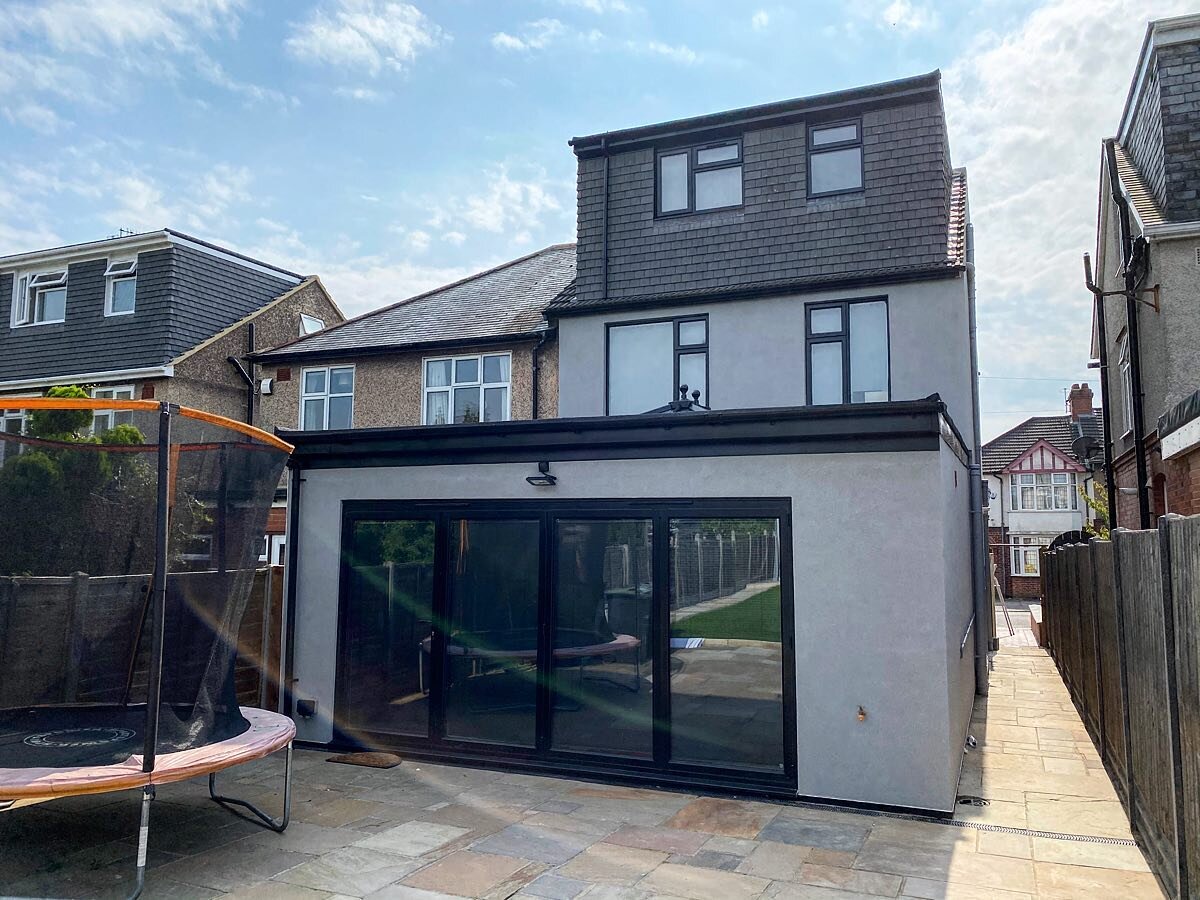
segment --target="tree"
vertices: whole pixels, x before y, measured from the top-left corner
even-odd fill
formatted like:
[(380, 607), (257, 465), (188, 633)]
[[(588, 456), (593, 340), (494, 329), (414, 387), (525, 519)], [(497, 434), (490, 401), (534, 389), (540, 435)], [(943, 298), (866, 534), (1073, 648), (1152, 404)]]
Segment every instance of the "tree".
[(1093, 514), (1093, 521), (1085, 521), (1084, 532), (1089, 535), (1104, 540), (1110, 540), (1110, 516), (1109, 501), (1106, 488), (1098, 482), (1094, 482), (1094, 497), (1088, 495), (1083, 486), (1077, 488), (1078, 492), (1086, 506)]

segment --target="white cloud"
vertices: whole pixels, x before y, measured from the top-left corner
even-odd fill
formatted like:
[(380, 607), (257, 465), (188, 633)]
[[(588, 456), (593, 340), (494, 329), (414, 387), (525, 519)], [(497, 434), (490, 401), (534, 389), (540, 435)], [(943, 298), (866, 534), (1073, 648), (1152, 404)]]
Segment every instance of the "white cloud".
[(612, 12), (619, 13), (631, 13), (633, 8), (622, 0), (556, 0), (561, 5), (580, 9), (597, 14), (603, 14)]
[(334, 94), (337, 96), (365, 102), (381, 102), (391, 97), (390, 93), (385, 91), (381, 91), (371, 88), (359, 86), (357, 87), (338, 87), (334, 89)]
[(567, 34), (567, 29), (560, 20), (550, 18), (543, 18), (526, 24), (518, 36), (503, 32), (495, 33), (491, 39), (492, 46), (499, 50), (522, 52), (544, 49), (552, 43)]
[(700, 54), (684, 44), (672, 45), (656, 40), (641, 42), (628, 42), (627, 47), (633, 51), (661, 57), (673, 62), (685, 65), (692, 65), (700, 62), (702, 58)]
[[(1064, 377), (1065, 384), (1088, 378), (1091, 297), (1082, 285), (1082, 254), (1094, 248), (1101, 140), (1116, 130), (1147, 19), (1187, 11), (1184, 2), (1155, 2), (1153, 10), (1142, 0), (1051, 0), (1006, 34), (983, 33), (944, 71), (944, 87), (954, 163), (968, 166), (972, 213), (976, 230), (981, 370), (985, 375)], [(982, 385), (984, 420), (992, 434), (1027, 417), (1033, 409), (1062, 410), (1061, 385), (1051, 382), (985, 380)]]
[(524, 180), (511, 177), (507, 166), (501, 165), (487, 170), (485, 184), (461, 197), (430, 204), (429, 227), (447, 234), (458, 234), (467, 229), (497, 234), (539, 228), (548, 216), (561, 212), (563, 205), (544, 175)]
[(879, 25), (906, 33), (912, 33), (934, 28), (938, 23), (938, 15), (929, 5), (919, 2), (915, 3), (910, 0), (894, 0), (881, 11)]
[(466, 239), (466, 235), (459, 231), (450, 230), (443, 233), (440, 236), (443, 241), (455, 246), (459, 246), (464, 243)]
[(769, 25), (770, 17), (768, 13), (764, 10), (757, 10), (751, 18), (751, 25), (756, 30), (763, 30)]
[(304, 22), (293, 24), (291, 34), (284, 46), (292, 56), (304, 62), (358, 70), (377, 76), (386, 70), (398, 72), (410, 66), (420, 54), (449, 40), (449, 35), (412, 4), (383, 0), (333, 0), (312, 11)]
[(48, 107), (31, 101), (19, 104), (14, 107), (4, 107), (3, 111), (7, 119), (12, 123), (22, 125), (41, 134), (52, 135), (60, 131), (65, 123), (56, 112)]
[(185, 4), (170, 0), (140, 0), (136, 4), (123, 0), (44, 0), (38, 3), (9, 3), (0, 8), (0, 32), (42, 35), (55, 50), (104, 56), (111, 49), (150, 45), (166, 46), (179, 50), (187, 48), (196, 31), (236, 33), (239, 15), (245, 0), (193, 0)]

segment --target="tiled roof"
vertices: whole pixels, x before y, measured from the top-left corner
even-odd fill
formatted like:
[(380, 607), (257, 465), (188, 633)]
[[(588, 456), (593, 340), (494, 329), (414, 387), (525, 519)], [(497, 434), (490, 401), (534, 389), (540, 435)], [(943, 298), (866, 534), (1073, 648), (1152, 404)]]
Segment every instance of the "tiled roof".
[(952, 174), (951, 193), (948, 223), (948, 243), (947, 248), (948, 264), (956, 266), (966, 265), (967, 260), (967, 229), (968, 223), (967, 194), (967, 176), (965, 168), (955, 168)]
[(1144, 226), (1148, 226), (1165, 224), (1167, 220), (1163, 214), (1153, 193), (1146, 184), (1139, 171), (1124, 149), (1118, 144), (1114, 144), (1117, 174), (1139, 218)]
[(461, 343), (532, 334), (548, 327), (543, 313), (549, 303), (572, 285), (575, 273), (575, 244), (562, 244), (549, 247), (454, 283), (371, 312), (255, 356), (262, 360), (354, 353), (365, 350), (375, 352), (430, 344)]
[(1098, 447), (1102, 439), (1102, 424), (1099, 409), (1093, 413), (1082, 415), (1074, 423), (1069, 415), (1033, 417), (982, 446), (982, 468), (985, 473), (996, 473), (1002, 470), (1040, 440), (1044, 440), (1069, 457), (1083, 464), (1086, 460), (1074, 452), (1073, 443), (1080, 436), (1091, 437)]

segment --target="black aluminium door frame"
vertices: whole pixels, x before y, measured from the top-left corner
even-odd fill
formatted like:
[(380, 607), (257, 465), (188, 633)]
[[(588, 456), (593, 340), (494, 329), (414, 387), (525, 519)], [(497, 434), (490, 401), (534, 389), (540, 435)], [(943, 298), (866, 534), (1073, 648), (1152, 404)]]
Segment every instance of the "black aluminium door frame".
[[(749, 498), (534, 500), (347, 500), (342, 503), (335, 674), (332, 749), (395, 749), (432, 759), (467, 762), (493, 762), (548, 772), (623, 776), (666, 783), (706, 785), (792, 794), (797, 786), (797, 753), (795, 633), (791, 499), (786, 497)], [(670, 760), (670, 621), (669, 592), (670, 522), (681, 518), (774, 518), (780, 523), (779, 554), (783, 667), (783, 773), (774, 773), (707, 765), (675, 763)], [(652, 529), (651, 654), (654, 753), (651, 761), (550, 748), (553, 701), (550, 676), (555, 604), (555, 536), (558, 520), (650, 520)], [(539, 520), (538, 686), (536, 702), (535, 746), (529, 748), (445, 737), (445, 629), (449, 619), (449, 553), (452, 519)], [(350, 562), (345, 551), (359, 521), (432, 521), (435, 529), (433, 634), (427, 738), (421, 739), (355, 727), (353, 734), (338, 725), (347, 699), (344, 667)]]

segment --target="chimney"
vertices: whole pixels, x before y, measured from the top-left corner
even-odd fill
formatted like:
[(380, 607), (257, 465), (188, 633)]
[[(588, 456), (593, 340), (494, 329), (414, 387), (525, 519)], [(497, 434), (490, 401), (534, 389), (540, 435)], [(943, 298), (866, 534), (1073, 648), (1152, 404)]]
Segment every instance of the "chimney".
[(1093, 393), (1088, 384), (1085, 382), (1081, 384), (1073, 384), (1067, 399), (1067, 407), (1072, 420), (1076, 420), (1082, 415), (1094, 413), (1093, 402)]

